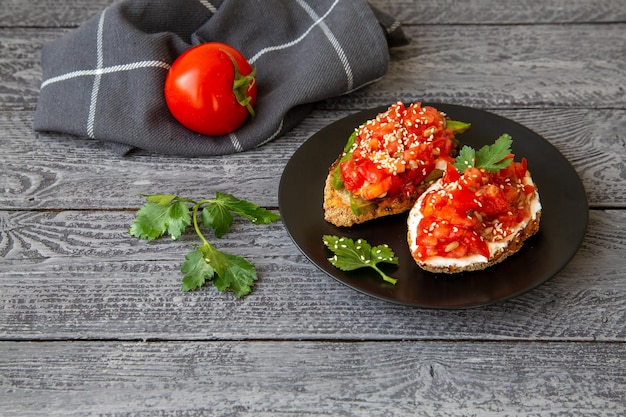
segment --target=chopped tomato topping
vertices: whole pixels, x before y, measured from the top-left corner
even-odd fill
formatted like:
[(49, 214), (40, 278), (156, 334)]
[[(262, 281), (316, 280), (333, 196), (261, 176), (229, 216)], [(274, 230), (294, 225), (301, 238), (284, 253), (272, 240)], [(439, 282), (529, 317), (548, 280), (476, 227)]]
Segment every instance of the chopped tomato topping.
[(487, 243), (501, 240), (507, 237), (519, 223), (526, 219), (530, 213), (528, 197), (536, 188), (523, 182), (528, 169), (524, 158), (521, 162), (513, 162), (507, 167), (495, 173), (472, 167), (468, 168), (461, 174), (449, 163), (442, 179), (442, 188), (430, 191), (423, 197), (422, 212), (423, 216), (419, 224), (416, 237), (417, 249), (413, 255), (418, 259), (423, 260), (433, 256), (459, 258), (471, 255), (481, 255), (489, 259), (490, 254)]
[(352, 158), (342, 163), (340, 169), (345, 188), (356, 196), (371, 200), (382, 196), (409, 195), (415, 192), (418, 185), (422, 183), (434, 170), (438, 159), (448, 162), (452, 160), (451, 154), (455, 148), (454, 133), (446, 127), (445, 115), (434, 108), (415, 103), (407, 107), (399, 101), (393, 105), (385, 112), (361, 126), (358, 130), (352, 150)]
[(362, 186), (366, 179), (357, 171), (356, 167), (356, 163), (354, 159), (348, 159), (340, 164), (340, 170), (346, 189), (358, 189)]
[(361, 188), (361, 197), (365, 199), (369, 200), (386, 195), (390, 189), (392, 185), (392, 179), (388, 176), (382, 181), (367, 185)]

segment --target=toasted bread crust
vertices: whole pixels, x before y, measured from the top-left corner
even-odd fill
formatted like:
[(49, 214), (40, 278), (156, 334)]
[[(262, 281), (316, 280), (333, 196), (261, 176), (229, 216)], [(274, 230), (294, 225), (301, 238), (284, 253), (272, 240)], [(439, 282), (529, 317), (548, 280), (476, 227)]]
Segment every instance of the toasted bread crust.
[(340, 161), (340, 156), (331, 166), (325, 183), (323, 209), (324, 207), (324, 219), (333, 225), (347, 227), (385, 216), (403, 213), (411, 209), (421, 194), (427, 189), (430, 184), (425, 183), (419, 187), (417, 192), (409, 196), (401, 195), (390, 197), (379, 198), (375, 200), (376, 204), (375, 208), (360, 215), (355, 215), (351, 209), (349, 200), (350, 196), (349, 192), (344, 190), (336, 190), (333, 185), (333, 174), (334, 170)]
[[(541, 213), (539, 210), (534, 219), (530, 220), (524, 229), (520, 230), (508, 244), (506, 247), (498, 251), (490, 258), (488, 262), (473, 263), (462, 267), (454, 266), (439, 267), (430, 265), (426, 262), (415, 260), (419, 267), (427, 271), (437, 273), (447, 273), (449, 274), (470, 271), (484, 270), (488, 267), (499, 263), (520, 250), (527, 239), (536, 234), (539, 228)], [(410, 246), (411, 240), (411, 234), (409, 230), (407, 236)]]

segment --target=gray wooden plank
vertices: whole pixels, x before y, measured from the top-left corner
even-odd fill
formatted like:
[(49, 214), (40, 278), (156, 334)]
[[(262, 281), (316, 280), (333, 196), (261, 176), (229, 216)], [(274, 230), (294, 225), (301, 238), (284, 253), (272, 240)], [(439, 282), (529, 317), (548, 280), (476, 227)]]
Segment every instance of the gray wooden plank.
[[(370, 0), (401, 19), (413, 43), (392, 51), (389, 72), (383, 80), (353, 94), (319, 103), (317, 110), (291, 133), (258, 150), (221, 158), (174, 158), (139, 152), (128, 158), (117, 157), (101, 142), (35, 133), (30, 129), (41, 76), (39, 49), (113, 2), (109, 0), (10, 1), (0, 4), (0, 293), (0, 415), (36, 415), (197, 416), (202, 415), (489, 416), (619, 416), (626, 412), (626, 308), (625, 253), (626, 111), (626, 52), (623, 48), (626, 25), (626, 3), (619, 0), (475, 0), (463, 3), (452, 0)], [(340, 116), (400, 99), (440, 101), (486, 108), (517, 121), (542, 134), (568, 158), (581, 177), (592, 206), (588, 232), (578, 254), (563, 271), (543, 285), (513, 300), (479, 309), (457, 311), (423, 310), (394, 305), (357, 293), (320, 272), (294, 247), (281, 223), (257, 227), (238, 221), (233, 232), (218, 242), (221, 248), (249, 258), (261, 276), (253, 293), (240, 301), (209, 286), (192, 293), (179, 292), (180, 264), (185, 253), (197, 242), (191, 233), (179, 241), (140, 242), (125, 233), (141, 200), (139, 192), (170, 192), (203, 197), (219, 189), (276, 209), (279, 175), (290, 156), (309, 135)]]
[(392, 50), (389, 71), (378, 83), (348, 95), (328, 100), (327, 105), (337, 107), (381, 104), (398, 99), (408, 101), (424, 100), (431, 101), (453, 101), (458, 104), (495, 108), (528, 107), (566, 107), (623, 109), (626, 104), (624, 90), (626, 51), (623, 47), (626, 24), (615, 25), (519, 26), (463, 26), (452, 29), (442, 26), (417, 26), (407, 33), (413, 38), (409, 45)]
[[(582, 0), (563, 1), (559, 0), (507, 0), (503, 1), (477, 0), (470, 2), (460, 2), (456, 0), (393, 0), (369, 0), (371, 4), (392, 15), (406, 25), (463, 24), (496, 24), (602, 22), (623, 22), (626, 18), (626, 8), (623, 2), (616, 0), (598, 0), (594, 1)], [(38, 0), (22, 2), (16, 0), (3, 3), (0, 9), (0, 27), (72, 27), (80, 24), (114, 2), (114, 0), (64, 0), (60, 1)]]
[(0, 343), (0, 396), (0, 414), (16, 416), (71, 416), (96, 415), (119, 416), (387, 416), (527, 416), (531, 415), (617, 417), (625, 411), (626, 367), (624, 345), (595, 343), (502, 343), (380, 342), (334, 343), (285, 342), (109, 343), (96, 342), (54, 343), (5, 343)]
[(257, 227), (238, 222), (234, 230), (219, 241), (211, 239), (218, 248), (245, 257), (256, 266), (260, 278), (251, 294), (243, 299), (220, 293), (210, 285), (192, 293), (180, 293), (180, 263), (197, 241), (192, 234), (175, 243), (167, 239), (144, 243), (125, 235), (133, 214), (116, 212), (0, 213), (3, 219), (1, 250), (4, 258), (0, 269), (0, 339), (29, 340), (123, 339), (193, 340), (198, 339), (223, 340), (325, 339), (332, 340), (434, 340), (531, 340), (626, 341), (626, 285), (623, 255), (626, 251), (625, 211), (595, 211), (591, 213), (589, 231), (578, 253), (562, 272), (544, 284), (520, 297), (488, 307), (458, 311), (424, 310), (387, 303), (356, 292), (317, 270), (291, 243), (281, 224)]
[(62, 27), (75, 27), (95, 15), (106, 7), (116, 2), (116, 0), (64, 0), (60, 1), (48, 0), (37, 0), (26, 2), (22, 2), (18, 0), (5, 0), (0, 7), (0, 27), (7, 28), (20, 28), (47, 27), (51, 28)]
[(557, 24), (588, 22), (624, 22), (626, 18), (626, 5), (618, 0), (595, 1), (581, 0), (570, 1), (554, 0), (524, 0), (520, 1), (512, 0), (495, 1), (487, 0), (475, 0), (468, 2), (453, 0), (368, 0), (370, 4), (388, 12), (399, 20), (405, 25), (446, 25), (489, 24), (502, 25), (559, 23)]
[[(626, 23), (621, 24), (489, 26), (458, 26), (453, 30), (444, 26), (417, 26), (406, 28), (413, 40), (410, 45), (393, 50), (388, 74), (380, 81), (348, 95), (328, 100), (323, 105), (328, 108), (337, 109), (365, 108), (401, 100), (453, 101), (457, 103), (485, 107), (542, 107), (625, 108), (626, 100), (623, 88), (626, 72), (622, 63), (626, 60), (623, 39)], [(61, 31), (51, 29), (33, 30), (0, 30), (0, 77), (4, 86), (0, 91), (0, 110), (34, 108), (38, 97), (41, 74), (39, 58), (42, 45), (61, 36)]]
[[(222, 157), (190, 158), (165, 157), (141, 152), (122, 159), (101, 142), (60, 135), (37, 134), (32, 131), (32, 112), (0, 112), (0, 126), (5, 138), (0, 144), (2, 182), (0, 186), (0, 209), (103, 209), (138, 208), (142, 203), (139, 193), (173, 193), (192, 198), (202, 198), (218, 191), (231, 193), (264, 206), (274, 207), (278, 206), (278, 184), (285, 165), (296, 149), (313, 134), (329, 124), (356, 111), (334, 111), (316, 110), (289, 133), (256, 150)], [(624, 207), (626, 203), (626, 176), (626, 110), (596, 109), (495, 109), (495, 113), (524, 125), (546, 138), (570, 161), (580, 177), (591, 205), (598, 207)]]
[(6, 127), (7, 140), (0, 142), (0, 152), (5, 152), (0, 167), (4, 181), (0, 186), (0, 205), (15, 209), (60, 208), (69, 205), (75, 208), (137, 208), (144, 202), (140, 194), (153, 193), (172, 193), (191, 198), (201, 199), (214, 196), (216, 191), (230, 193), (264, 206), (277, 207), (277, 200), (279, 180), (285, 165), (297, 146), (306, 140), (310, 131), (305, 131), (311, 124), (322, 129), (325, 121), (314, 120), (303, 123), (301, 127), (289, 135), (289, 140), (277, 140), (269, 147), (234, 155), (197, 158), (167, 157), (145, 153), (122, 157), (101, 142), (64, 136), (37, 134), (32, 131), (32, 113), (11, 113), (4, 124), (4, 114), (0, 112), (0, 126)]
[(0, 29), (0, 86), (0, 110), (11, 109), (22, 110), (35, 108), (41, 82), (42, 74), (40, 59), (43, 45), (60, 37), (69, 30)]

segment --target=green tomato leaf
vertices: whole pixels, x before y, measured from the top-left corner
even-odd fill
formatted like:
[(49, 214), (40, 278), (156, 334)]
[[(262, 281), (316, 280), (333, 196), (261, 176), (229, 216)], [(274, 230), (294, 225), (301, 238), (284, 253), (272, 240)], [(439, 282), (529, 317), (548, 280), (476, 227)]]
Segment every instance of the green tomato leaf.
[(254, 224), (268, 224), (277, 220), (281, 217), (269, 210), (260, 207), (248, 201), (239, 199), (229, 194), (217, 192), (216, 195), (216, 199), (212, 201), (215, 204), (225, 208), (236, 214), (249, 220)]
[(190, 291), (198, 288), (205, 284), (206, 280), (212, 279), (215, 273), (215, 271), (210, 264), (205, 261), (204, 256), (200, 248), (186, 254), (185, 260), (181, 266), (181, 271), (183, 274), (181, 289), (183, 291)]
[(169, 205), (160, 205), (150, 202), (146, 203), (137, 213), (136, 217), (129, 231), (130, 234), (141, 239), (153, 240), (161, 236), (167, 232), (173, 240), (177, 240), (191, 222), (189, 213), (189, 209), (185, 203), (180, 201)]
[(211, 203), (203, 208), (201, 217), (204, 227), (213, 228), (216, 237), (220, 238), (229, 230), (233, 223), (233, 217), (227, 207), (219, 204)]
[(349, 238), (327, 235), (323, 235), (323, 243), (334, 253), (334, 256), (328, 259), (332, 265), (343, 271), (349, 271), (365, 267), (369, 267), (375, 270), (382, 276), (385, 281), (395, 284), (397, 280), (389, 276), (379, 269), (377, 263), (388, 263), (398, 265), (398, 259), (388, 245), (379, 245), (372, 248), (370, 244), (365, 240), (357, 238), (356, 242)]

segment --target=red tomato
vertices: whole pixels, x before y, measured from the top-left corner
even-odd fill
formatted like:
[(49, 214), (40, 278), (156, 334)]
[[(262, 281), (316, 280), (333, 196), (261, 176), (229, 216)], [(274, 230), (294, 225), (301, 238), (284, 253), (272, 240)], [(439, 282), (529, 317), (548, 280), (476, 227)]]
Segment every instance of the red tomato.
[(374, 184), (382, 181), (388, 176), (385, 172), (377, 167), (375, 163), (368, 159), (363, 159), (355, 163), (357, 164), (356, 168), (359, 174), (367, 181), (371, 184)]
[(175, 60), (167, 74), (164, 91), (167, 105), (173, 116), (184, 126), (193, 131), (206, 135), (217, 136), (231, 133), (243, 124), (249, 114), (254, 115), (252, 107), (256, 102), (257, 88), (255, 78), (255, 72), (240, 52), (228, 45), (216, 42), (208, 42), (188, 49)]
[(448, 163), (446, 167), (446, 170), (443, 177), (443, 182), (446, 184), (457, 181), (460, 177), (460, 173), (458, 171), (452, 164)]
[(340, 164), (340, 170), (344, 183), (345, 188), (351, 191), (357, 190), (364, 184), (365, 178), (357, 171), (357, 167), (354, 159), (348, 159)]
[(387, 193), (391, 187), (393, 182), (391, 177), (389, 176), (383, 180), (379, 182), (371, 184), (361, 188), (361, 195), (364, 199), (368, 200), (372, 200), (383, 195)]
[(403, 188), (403, 184), (402, 179), (395, 175), (393, 175), (389, 177), (392, 181), (388, 193), (389, 196), (395, 196), (401, 193)]

